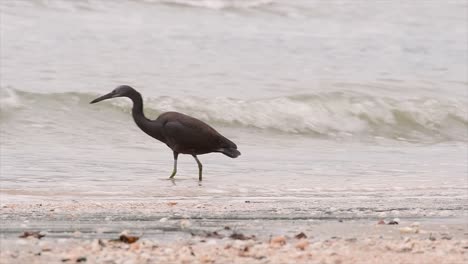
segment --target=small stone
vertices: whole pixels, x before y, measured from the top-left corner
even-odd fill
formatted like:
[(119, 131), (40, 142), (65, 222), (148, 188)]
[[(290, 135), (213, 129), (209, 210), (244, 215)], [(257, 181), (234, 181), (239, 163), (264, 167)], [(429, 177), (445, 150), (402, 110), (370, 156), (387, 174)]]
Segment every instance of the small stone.
[(441, 239), (444, 240), (450, 240), (453, 238), (447, 234), (442, 234)]
[(218, 242), (214, 239), (209, 239), (211, 240), (208, 240), (206, 244), (209, 245), (216, 245), (217, 243)]
[(230, 238), (236, 240), (242, 240), (255, 239), (255, 236), (254, 235), (250, 236), (245, 236), (244, 234), (238, 233), (234, 233), (230, 235)]
[(164, 218), (166, 217), (162, 218), (158, 221), (161, 222), (163, 223), (168, 221), (168, 218)]
[(21, 235), (18, 237), (22, 238), (26, 238), (31, 237), (35, 238), (40, 239), (46, 235), (40, 233), (40, 231), (27, 231), (25, 232)]
[(296, 235), (295, 236), (296, 239), (300, 239), (307, 238), (307, 235), (306, 235), (302, 232)]
[(301, 239), (300, 241), (296, 243), (295, 247), (298, 249), (303, 250), (309, 246), (309, 241), (305, 239)]
[(101, 240), (95, 239), (91, 242), (91, 250), (94, 251), (99, 251), (101, 250), (101, 246), (100, 241)]
[(41, 249), (41, 251), (46, 252), (48, 252), (52, 250), (52, 244), (51, 246), (50, 242), (44, 241), (40, 241), (38, 244), (38, 245)]
[(409, 233), (417, 233), (414, 231), (416, 230), (410, 227), (404, 227), (399, 229), (400, 233), (406, 234)]
[(191, 222), (189, 220), (185, 219), (184, 219), (180, 221), (180, 227), (183, 229), (185, 229), (191, 226)]
[(206, 255), (202, 255), (201, 257), (200, 255), (199, 261), (200, 259), (200, 263), (214, 263), (214, 261), (210, 256)]
[(271, 239), (270, 244), (272, 246), (282, 246), (286, 244), (286, 238), (283, 236), (276, 236)]
[(380, 225), (385, 225), (385, 221), (383, 220), (379, 220), (377, 224)]
[(139, 240), (139, 237), (135, 236), (131, 236), (124, 234), (120, 235), (119, 239), (120, 241), (125, 243), (130, 244), (134, 243)]
[(131, 243), (130, 250), (134, 251), (138, 251), (140, 248), (140, 243), (133, 243), (132, 245)]

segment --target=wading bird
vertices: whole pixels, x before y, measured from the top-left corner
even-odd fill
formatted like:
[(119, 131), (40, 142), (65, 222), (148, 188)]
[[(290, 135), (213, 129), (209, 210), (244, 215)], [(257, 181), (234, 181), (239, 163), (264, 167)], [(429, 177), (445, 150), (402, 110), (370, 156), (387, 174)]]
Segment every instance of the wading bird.
[(150, 136), (164, 143), (173, 150), (174, 166), (170, 179), (171, 179), (177, 174), (177, 160), (179, 153), (192, 155), (195, 159), (198, 165), (199, 173), (199, 181), (202, 181), (202, 164), (196, 156), (213, 152), (219, 152), (232, 158), (236, 158), (241, 154), (237, 149), (236, 144), (223, 136), (210, 126), (202, 121), (184, 114), (176, 112), (166, 112), (162, 114), (155, 120), (150, 120), (146, 118), (143, 112), (143, 101), (140, 93), (128, 85), (121, 85), (109, 93), (93, 100), (89, 103), (93, 104), (107, 99), (119, 97), (126, 97), (132, 100), (133, 104), (132, 113), (133, 118), (138, 127)]

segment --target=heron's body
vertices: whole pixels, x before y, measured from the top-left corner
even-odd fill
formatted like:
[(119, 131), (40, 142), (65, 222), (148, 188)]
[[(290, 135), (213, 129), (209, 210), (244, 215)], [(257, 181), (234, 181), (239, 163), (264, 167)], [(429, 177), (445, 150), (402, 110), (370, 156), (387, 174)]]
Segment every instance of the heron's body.
[(164, 143), (173, 150), (174, 158), (174, 169), (171, 178), (174, 177), (177, 171), (177, 158), (179, 153), (192, 155), (196, 159), (199, 169), (199, 180), (202, 180), (202, 165), (196, 156), (214, 152), (220, 152), (232, 158), (235, 158), (240, 155), (236, 145), (231, 141), (223, 136), (210, 126), (202, 121), (184, 114), (176, 112), (167, 112), (162, 114), (155, 120), (150, 120), (146, 118), (143, 112), (143, 101), (140, 93), (128, 86), (120, 86), (110, 93), (94, 100), (90, 103), (95, 103), (107, 99), (117, 97), (129, 97), (133, 102), (132, 115), (137, 126), (147, 134), (152, 137)]

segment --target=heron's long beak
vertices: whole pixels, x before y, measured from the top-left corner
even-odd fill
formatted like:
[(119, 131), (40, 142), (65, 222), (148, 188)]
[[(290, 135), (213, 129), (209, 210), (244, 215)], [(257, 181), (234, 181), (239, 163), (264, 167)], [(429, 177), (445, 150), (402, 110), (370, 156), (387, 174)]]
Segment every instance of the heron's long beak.
[(107, 94), (97, 98), (90, 102), (90, 104), (92, 104), (108, 99), (112, 98), (117, 97), (120, 95), (114, 92), (111, 92)]

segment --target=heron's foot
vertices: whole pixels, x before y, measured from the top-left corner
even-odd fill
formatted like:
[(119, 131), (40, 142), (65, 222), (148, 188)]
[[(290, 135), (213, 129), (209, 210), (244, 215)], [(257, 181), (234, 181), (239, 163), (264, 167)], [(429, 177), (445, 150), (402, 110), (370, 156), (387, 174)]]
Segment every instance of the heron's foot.
[(173, 171), (169, 178), (169, 179), (173, 179), (177, 172), (178, 171)]

